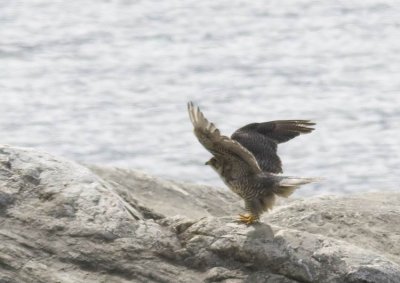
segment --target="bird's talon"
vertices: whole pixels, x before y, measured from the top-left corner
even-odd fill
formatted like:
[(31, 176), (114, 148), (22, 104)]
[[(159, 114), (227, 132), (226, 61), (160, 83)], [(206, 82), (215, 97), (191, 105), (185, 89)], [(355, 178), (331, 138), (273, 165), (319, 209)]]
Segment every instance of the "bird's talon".
[(257, 218), (253, 215), (250, 214), (248, 215), (239, 214), (239, 217), (238, 221), (245, 224), (249, 225), (252, 224), (257, 221)]

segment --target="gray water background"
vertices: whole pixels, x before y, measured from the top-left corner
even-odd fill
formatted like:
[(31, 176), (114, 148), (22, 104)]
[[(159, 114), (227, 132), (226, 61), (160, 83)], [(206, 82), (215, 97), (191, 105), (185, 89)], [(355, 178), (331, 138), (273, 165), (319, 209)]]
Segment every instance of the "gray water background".
[(325, 177), (322, 183), (304, 187), (296, 194), (305, 196), (317, 194), (357, 192), (376, 190), (399, 190), (400, 175), (400, 2), (371, 0), (329, 1), (298, 0), (260, 1), (220, 0), (117, 1), (91, 0), (56, 1), (52, 0), (14, 1), (0, 0), (0, 143), (41, 149), (82, 162), (138, 169), (167, 178), (197, 183), (223, 186), (217, 175), (204, 163), (210, 156), (195, 139), (186, 110), (186, 102), (192, 100), (199, 104), (206, 115), (227, 135), (246, 123), (282, 119), (311, 119), (317, 123), (317, 130), (280, 146), (279, 151), (283, 160), (285, 173), (291, 175)]

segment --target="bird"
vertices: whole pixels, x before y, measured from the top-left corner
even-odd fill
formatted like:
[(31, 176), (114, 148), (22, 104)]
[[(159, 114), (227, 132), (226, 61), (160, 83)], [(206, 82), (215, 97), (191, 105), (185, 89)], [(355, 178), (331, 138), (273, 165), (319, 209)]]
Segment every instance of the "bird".
[(236, 130), (230, 137), (223, 135), (214, 123), (208, 121), (198, 106), (192, 102), (188, 102), (187, 106), (194, 133), (198, 140), (213, 156), (205, 164), (211, 166), (218, 174), (227, 187), (243, 199), (246, 213), (239, 215), (238, 221), (248, 225), (259, 222), (261, 215), (266, 211), (271, 210), (275, 203), (276, 196), (288, 198), (299, 186), (317, 181), (319, 178), (295, 177), (282, 175), (282, 163), (277, 153), (278, 144), (286, 142), (301, 134), (311, 133), (315, 124), (309, 120), (279, 120), (260, 123), (251, 123)]

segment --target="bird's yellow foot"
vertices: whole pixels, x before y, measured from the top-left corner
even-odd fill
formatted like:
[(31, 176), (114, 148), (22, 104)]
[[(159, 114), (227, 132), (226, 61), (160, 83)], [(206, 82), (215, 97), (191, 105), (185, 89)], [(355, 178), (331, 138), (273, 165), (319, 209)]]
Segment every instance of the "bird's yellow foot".
[(238, 221), (240, 222), (248, 225), (253, 224), (253, 223), (258, 221), (258, 218), (255, 216), (251, 214), (245, 214), (247, 215), (239, 214), (239, 218)]

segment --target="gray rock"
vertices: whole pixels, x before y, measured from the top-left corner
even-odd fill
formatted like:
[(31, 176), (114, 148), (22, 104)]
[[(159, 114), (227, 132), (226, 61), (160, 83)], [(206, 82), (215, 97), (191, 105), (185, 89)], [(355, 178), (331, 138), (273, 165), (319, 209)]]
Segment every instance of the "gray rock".
[(139, 172), (106, 167), (87, 167), (35, 150), (0, 146), (0, 282), (283, 282), (400, 282), (399, 249), (400, 193), (382, 193), (345, 197), (323, 197), (283, 203), (256, 225), (248, 226), (235, 222), (235, 215), (241, 211), (240, 200), (228, 190), (162, 180)]
[(302, 200), (298, 200), (285, 206), (277, 207), (274, 212), (266, 216), (263, 220), (269, 223), (315, 234), (320, 234), (335, 239), (345, 241), (352, 244), (375, 252), (385, 256), (400, 265), (400, 225), (400, 193), (390, 192), (382, 192), (380, 193), (369, 193), (356, 195), (340, 196), (327, 196)]
[[(189, 282), (198, 278), (197, 271), (170, 262), (162, 255), (180, 249), (180, 242), (170, 228), (161, 226), (152, 220), (143, 221), (143, 216), (139, 209), (125, 201), (114, 191), (113, 187), (86, 168), (75, 163), (40, 152), (3, 146), (0, 150), (0, 189), (1, 193), (0, 234), (0, 282), (144, 282), (148, 281), (181, 282)], [(181, 274), (185, 274), (181, 279), (176, 280)]]
[(229, 190), (224, 190), (209, 186), (189, 184), (167, 180), (151, 176), (143, 172), (118, 168), (111, 168), (96, 166), (88, 166), (94, 172), (105, 180), (114, 185), (116, 191), (125, 198), (134, 198), (139, 204), (167, 216), (174, 216), (180, 214), (193, 218), (200, 218), (206, 216), (224, 216), (241, 212), (240, 211), (241, 200)]

